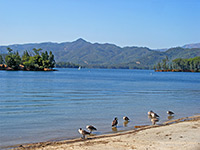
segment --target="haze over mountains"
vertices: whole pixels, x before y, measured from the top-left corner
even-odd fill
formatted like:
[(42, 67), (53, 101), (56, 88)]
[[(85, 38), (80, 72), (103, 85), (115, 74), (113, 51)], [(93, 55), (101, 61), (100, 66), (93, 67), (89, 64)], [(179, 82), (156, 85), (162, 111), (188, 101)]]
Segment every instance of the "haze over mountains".
[(200, 56), (200, 43), (183, 45), (183, 47), (179, 47), (167, 49), (163, 51), (152, 50), (146, 47), (134, 47), (136, 46), (128, 47), (120, 47), (113, 44), (105, 43), (106, 44), (92, 43), (88, 42), (81, 38), (73, 42), (53, 43), (49, 42), (43, 43), (19, 44), (4, 46), (0, 46), (0, 54), (7, 53), (7, 47), (11, 47), (14, 51), (18, 51), (21, 55), (25, 49), (31, 52), (33, 48), (42, 48), (43, 50), (52, 51), (55, 56), (56, 62), (70, 62), (74, 63), (79, 64), (86, 67), (111, 68), (121, 68), (152, 69), (155, 64), (162, 61), (167, 55), (170, 61), (176, 58), (189, 58), (193, 57)]

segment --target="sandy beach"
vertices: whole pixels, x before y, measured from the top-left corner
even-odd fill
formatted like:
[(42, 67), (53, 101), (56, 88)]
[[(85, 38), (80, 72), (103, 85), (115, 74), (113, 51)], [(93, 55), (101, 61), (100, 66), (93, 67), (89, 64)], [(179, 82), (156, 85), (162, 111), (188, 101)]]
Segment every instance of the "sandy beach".
[(57, 142), (44, 142), (31, 144), (21, 145), (13, 149), (16, 150), (28, 149), (41, 150), (100, 150), (104, 149), (109, 150), (113, 149), (124, 150), (130, 150), (134, 149), (139, 150), (175, 150), (179, 149), (184, 150), (200, 150), (200, 116), (192, 116), (166, 122), (162, 124), (142, 127), (135, 130), (128, 131), (114, 134), (103, 135), (97, 136), (88, 136), (88, 138), (84, 140), (80, 138), (72, 140), (61, 141)]

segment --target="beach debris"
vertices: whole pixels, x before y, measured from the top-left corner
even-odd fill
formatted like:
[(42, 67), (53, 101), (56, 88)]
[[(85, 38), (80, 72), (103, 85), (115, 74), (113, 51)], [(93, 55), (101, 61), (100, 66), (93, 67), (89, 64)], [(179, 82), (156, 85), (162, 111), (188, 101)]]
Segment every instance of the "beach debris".
[(93, 130), (98, 130), (93, 126), (91, 125), (87, 125), (86, 127), (90, 132), (91, 134)]
[(127, 121), (131, 120), (126, 116), (125, 117), (124, 115), (123, 120)]
[(171, 116), (175, 113), (171, 111), (167, 111), (167, 114)]
[(87, 135), (90, 135), (90, 133), (86, 131), (81, 128), (79, 128), (78, 132), (79, 130), (79, 133), (83, 136), (80, 138), (85, 139), (86, 134)]
[(143, 128), (148, 126), (150, 125), (137, 125), (139, 126), (134, 126), (134, 128)]
[(118, 122), (118, 118), (116, 116), (112, 122), (112, 127), (117, 126)]

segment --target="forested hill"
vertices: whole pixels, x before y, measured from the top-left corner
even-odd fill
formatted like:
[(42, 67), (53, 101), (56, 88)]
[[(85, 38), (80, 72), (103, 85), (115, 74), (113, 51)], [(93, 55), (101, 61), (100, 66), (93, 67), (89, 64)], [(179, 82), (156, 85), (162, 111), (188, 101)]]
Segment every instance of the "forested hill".
[(153, 68), (153, 66), (159, 62), (167, 56), (168, 56), (169, 60), (172, 60), (176, 58), (189, 58), (197, 56), (200, 56), (200, 47), (196, 48), (185, 48), (179, 47), (175, 48), (171, 48), (163, 52), (152, 50), (146, 47), (120, 47), (113, 44), (107, 44), (91, 43), (86, 41), (82, 39), (79, 39), (73, 42), (55, 43), (48, 42), (44, 43), (20, 44), (4, 46), (0, 46), (0, 54), (7, 53), (7, 47), (9, 47), (15, 51), (18, 51), (20, 55), (25, 49), (31, 52), (33, 48), (40, 48), (47, 52), (52, 51), (55, 56), (56, 62), (70, 62), (81, 65), (86, 67), (119, 68), (133, 68), (146, 69)]

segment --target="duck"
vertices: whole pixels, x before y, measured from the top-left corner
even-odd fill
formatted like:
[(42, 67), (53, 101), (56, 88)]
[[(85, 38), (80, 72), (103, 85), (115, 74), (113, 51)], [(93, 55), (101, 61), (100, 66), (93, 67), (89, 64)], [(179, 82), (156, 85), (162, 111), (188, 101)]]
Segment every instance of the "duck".
[(175, 113), (171, 111), (167, 111), (167, 114), (171, 116)]
[(159, 118), (159, 115), (157, 113), (153, 112), (152, 114), (151, 112), (151, 117), (154, 118)]
[(91, 125), (87, 125), (86, 127), (90, 132), (91, 134), (93, 130), (98, 130), (93, 126)]
[(78, 132), (83, 136), (80, 138), (85, 139), (86, 134), (87, 135), (90, 135), (90, 133), (86, 131), (81, 128), (79, 128)]
[(118, 122), (118, 118), (116, 116), (112, 122), (112, 127), (117, 126)]
[(148, 112), (148, 116), (151, 116), (152, 113), (154, 113), (152, 110)]
[(127, 121), (131, 120), (126, 116), (125, 117), (124, 115), (123, 120)]

